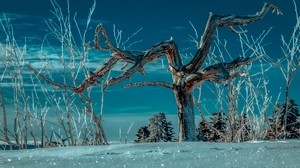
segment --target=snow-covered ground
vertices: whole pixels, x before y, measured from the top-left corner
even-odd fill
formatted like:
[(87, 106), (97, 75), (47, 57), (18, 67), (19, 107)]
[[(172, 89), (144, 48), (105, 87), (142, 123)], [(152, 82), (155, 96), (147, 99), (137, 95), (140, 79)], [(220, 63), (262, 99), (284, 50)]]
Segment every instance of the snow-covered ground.
[(167, 167), (174, 168), (178, 167), (183, 168), (190, 167), (192, 168), (196, 167), (211, 168), (226, 167), (231, 168), (236, 167), (240, 168), (242, 167), (257, 168), (261, 167), (280, 168), (285, 167), (300, 168), (300, 140), (290, 140), (288, 141), (271, 141), (257, 142), (235, 143), (213, 143), (195, 142), (173, 143), (158, 143), (136, 144), (117, 144), (106, 146), (63, 147), (57, 148), (10, 151), (0, 151), (0, 168), (13, 167), (28, 167), (32, 168), (51, 167), (95, 167), (112, 168), (125, 167), (129, 168), (154, 167)]

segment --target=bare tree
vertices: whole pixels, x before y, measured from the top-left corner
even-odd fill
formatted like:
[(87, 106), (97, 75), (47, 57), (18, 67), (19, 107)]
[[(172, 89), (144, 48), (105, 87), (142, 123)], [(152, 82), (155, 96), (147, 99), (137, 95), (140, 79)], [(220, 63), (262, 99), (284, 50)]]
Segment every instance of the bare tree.
[[(6, 38), (4, 44), (1, 43), (0, 48), (1, 55), (3, 60), (1, 61), (4, 66), (4, 70), (1, 78), (1, 82), (5, 82), (4, 77), (9, 71), (9, 80), (11, 83), (13, 95), (14, 113), (14, 130), (11, 135), (14, 139), (17, 146), (21, 149), (27, 147), (27, 135), (28, 127), (27, 123), (29, 118), (25, 116), (22, 121), (22, 115), (26, 116), (23, 109), (28, 100), (24, 89), (24, 84), (22, 76), (23, 74), (22, 68), (24, 64), (24, 58), (26, 51), (26, 44), (22, 48), (18, 45), (13, 33), (14, 31), (9, 19), (8, 20), (4, 14), (4, 20), (0, 22), (1, 30), (3, 34)], [(3, 120), (5, 120), (8, 114), (5, 111), (3, 114)], [(3, 109), (5, 102), (2, 98), (2, 109)], [(6, 126), (6, 131), (10, 132)], [(20, 125), (24, 125), (23, 127)]]
[[(238, 57), (230, 62), (224, 62), (207, 66), (206, 68), (202, 68), (202, 66), (205, 61), (210, 50), (211, 44), (214, 38), (214, 35), (218, 27), (227, 27), (236, 32), (232, 26), (237, 25), (247, 25), (262, 19), (269, 10), (271, 9), (278, 14), (282, 14), (276, 6), (271, 3), (265, 3), (261, 11), (256, 13), (255, 15), (244, 16), (228, 15), (218, 15), (211, 13), (208, 19), (207, 24), (201, 39), (199, 48), (198, 50), (190, 62), (184, 65), (176, 44), (172, 39), (156, 44), (144, 52), (136, 51), (122, 50), (112, 44), (105, 29), (102, 25), (98, 25), (95, 31), (94, 48), (100, 51), (111, 51), (113, 52), (105, 63), (98, 69), (91, 74), (77, 87), (57, 83), (36, 70), (28, 64), (28, 66), (36, 74), (51, 84), (57, 87), (71, 90), (72, 92), (81, 93), (87, 88), (96, 84), (98, 79), (109, 73), (111, 69), (115, 66), (117, 62), (121, 61), (125, 62), (124, 71), (121, 75), (112, 78), (105, 83), (105, 87), (119, 83), (131, 77), (134, 73), (139, 72), (145, 75), (144, 65), (155, 61), (164, 55), (166, 55), (169, 66), (169, 70), (172, 76), (172, 84), (167, 82), (161, 81), (134, 83), (125, 86), (125, 88), (140, 86), (161, 86), (172, 90), (175, 97), (178, 110), (179, 136), (179, 141), (195, 141), (195, 127), (194, 104), (193, 92), (196, 87), (202, 84), (203, 81), (221, 82), (231, 78), (243, 75), (245, 73), (239, 72), (230, 73), (231, 71), (239, 67), (250, 63), (257, 59), (255, 56), (251, 57)], [(99, 40), (101, 32), (106, 46), (101, 46)], [(129, 64), (133, 65), (125, 70), (125, 69)]]

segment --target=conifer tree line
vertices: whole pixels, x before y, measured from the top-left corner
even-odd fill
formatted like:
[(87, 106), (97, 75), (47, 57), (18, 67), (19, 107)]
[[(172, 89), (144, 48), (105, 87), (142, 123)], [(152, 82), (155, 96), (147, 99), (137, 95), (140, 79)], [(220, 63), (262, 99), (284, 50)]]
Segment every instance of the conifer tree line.
[[(225, 142), (242, 142), (246, 141), (257, 140), (257, 135), (255, 135), (256, 130), (253, 124), (253, 120), (250, 116), (246, 114), (242, 114), (236, 117), (235, 133), (233, 136), (230, 126), (228, 116), (222, 111), (211, 114), (208, 120), (204, 117), (201, 119), (196, 130), (197, 141)], [(272, 117), (268, 118), (267, 128), (265, 128), (265, 135), (261, 136), (261, 140), (271, 140), (282, 139), (286, 138), (289, 139), (300, 138), (300, 115), (298, 106), (293, 99), (290, 99), (288, 105), (287, 124), (286, 129), (287, 135), (285, 138), (283, 129), (285, 110), (285, 103), (277, 103), (272, 113)], [(160, 113), (151, 117), (150, 117), (148, 126), (143, 126), (138, 129), (135, 142), (139, 143), (152, 142), (162, 142), (175, 141), (174, 136), (172, 125), (171, 121), (167, 121), (166, 117), (164, 113)]]
[[(240, 142), (254, 140), (266, 140), (287, 139), (300, 138), (300, 115), (298, 106), (293, 99), (289, 99), (288, 105), (287, 124), (286, 128), (287, 136), (284, 136), (284, 123), (285, 107), (285, 103), (277, 103), (274, 110), (272, 111), (272, 115), (268, 119), (263, 135), (256, 135), (256, 128), (252, 118), (247, 114), (241, 114), (235, 117), (236, 119), (234, 128), (231, 128), (228, 117), (223, 111), (219, 112), (213, 113), (209, 119), (202, 118), (198, 125), (197, 132), (197, 140), (202, 141), (228, 142)], [(235, 129), (233, 136), (232, 134), (232, 129)]]

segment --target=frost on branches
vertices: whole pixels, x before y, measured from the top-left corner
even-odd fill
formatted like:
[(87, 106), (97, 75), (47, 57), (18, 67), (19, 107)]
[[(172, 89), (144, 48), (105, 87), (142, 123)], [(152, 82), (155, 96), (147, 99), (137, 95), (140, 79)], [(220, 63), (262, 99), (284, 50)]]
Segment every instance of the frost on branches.
[[(60, 84), (52, 80), (29, 65), (28, 66), (35, 74), (58, 88), (67, 89), (78, 94), (83, 94), (86, 89), (97, 84), (98, 80), (102, 78), (110, 72), (118, 62), (126, 62), (122, 68), (123, 74), (107, 79), (104, 88), (121, 82), (129, 78), (136, 73), (146, 74), (144, 67), (148, 63), (156, 61), (163, 56), (167, 57), (169, 71), (172, 77), (172, 82), (159, 81), (135, 83), (124, 86), (127, 88), (141, 86), (161, 86), (170, 89), (174, 94), (177, 106), (178, 123), (179, 129), (179, 141), (196, 141), (196, 129), (194, 111), (194, 89), (205, 81), (209, 81), (217, 83), (221, 83), (235, 77), (244, 76), (245, 72), (232, 72), (237, 68), (251, 63), (262, 56), (255, 55), (250, 57), (244, 56), (238, 57), (230, 62), (222, 62), (204, 67), (203, 66), (211, 47), (217, 28), (222, 27), (226, 27), (235, 32), (234, 26), (244, 26), (262, 19), (270, 9), (278, 14), (282, 14), (276, 6), (271, 3), (265, 3), (261, 10), (254, 15), (238, 16), (233, 14), (225, 15), (219, 15), (210, 13), (206, 26), (199, 43), (198, 50), (187, 64), (184, 64), (176, 43), (171, 39), (154, 45), (145, 51), (137, 51), (123, 50), (112, 44), (109, 38), (106, 30), (101, 24), (96, 27), (94, 39), (94, 45), (89, 47), (103, 52), (111, 52), (110, 56), (103, 65), (89, 75), (77, 86), (71, 86), (64, 84)], [(100, 37), (103, 37), (105, 46), (102, 46), (99, 41)], [(153, 128), (149, 127), (150, 131)]]

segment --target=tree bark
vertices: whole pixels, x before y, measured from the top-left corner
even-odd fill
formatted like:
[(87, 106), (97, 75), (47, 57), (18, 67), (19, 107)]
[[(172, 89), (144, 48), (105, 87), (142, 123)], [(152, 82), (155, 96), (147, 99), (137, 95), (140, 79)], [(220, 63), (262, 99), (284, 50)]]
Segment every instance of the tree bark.
[(179, 136), (178, 138), (179, 142), (184, 141), (195, 141), (196, 137), (196, 132), (194, 109), (194, 103), (193, 92), (188, 90), (182, 86), (175, 86), (173, 90), (176, 99), (176, 103), (178, 108), (178, 120), (179, 132)]

